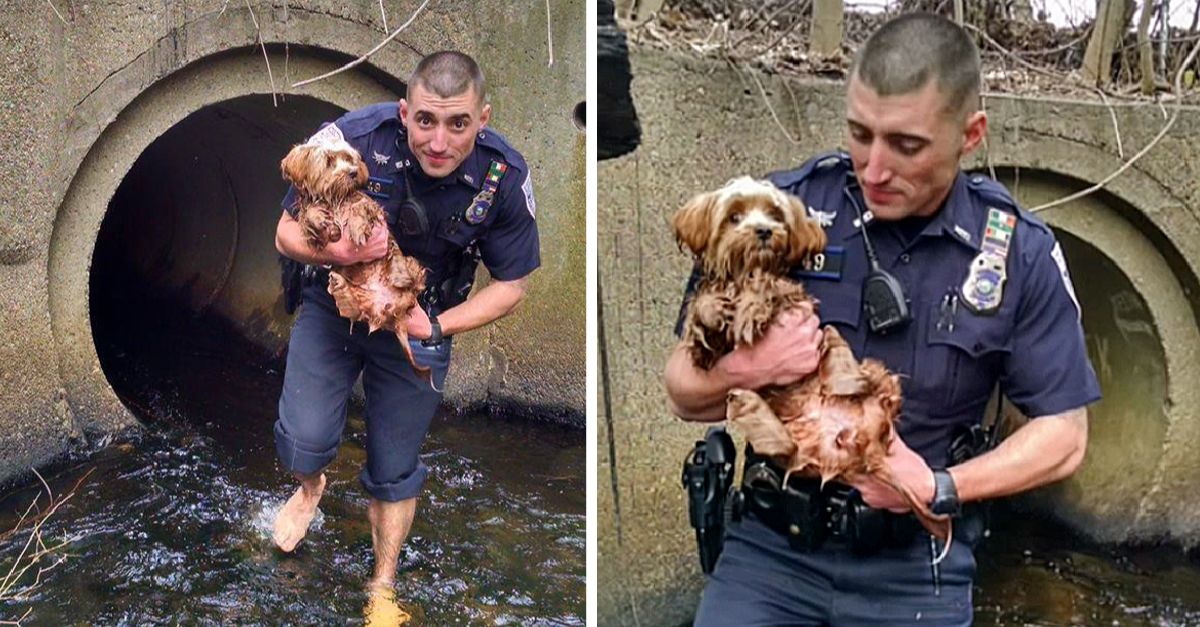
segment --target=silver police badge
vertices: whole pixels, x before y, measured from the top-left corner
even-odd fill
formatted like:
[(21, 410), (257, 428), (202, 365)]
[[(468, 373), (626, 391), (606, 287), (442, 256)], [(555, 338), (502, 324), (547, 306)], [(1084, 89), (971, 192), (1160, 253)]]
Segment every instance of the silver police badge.
[(986, 250), (975, 257), (971, 264), (968, 275), (961, 288), (962, 301), (976, 313), (993, 313), (998, 309), (1002, 301), (1004, 284), (1006, 280), (1006, 258)]

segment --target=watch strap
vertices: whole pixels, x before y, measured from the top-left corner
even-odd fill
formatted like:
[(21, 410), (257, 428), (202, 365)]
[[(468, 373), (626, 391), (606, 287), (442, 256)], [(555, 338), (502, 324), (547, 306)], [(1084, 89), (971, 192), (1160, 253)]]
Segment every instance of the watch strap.
[(429, 338), (421, 341), (422, 345), (429, 347), (440, 345), (443, 342), (444, 338), (441, 326), (436, 316), (430, 316), (431, 334)]
[(934, 496), (929, 508), (934, 514), (956, 516), (961, 513), (961, 505), (953, 477), (947, 469), (934, 469), (933, 473), (934, 483)]

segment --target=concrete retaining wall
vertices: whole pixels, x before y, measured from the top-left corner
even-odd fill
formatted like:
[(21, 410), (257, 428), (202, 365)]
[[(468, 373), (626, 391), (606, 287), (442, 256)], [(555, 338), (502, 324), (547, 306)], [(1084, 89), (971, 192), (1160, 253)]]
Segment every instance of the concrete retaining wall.
[[(0, 172), (0, 420), (0, 478), (53, 458), (73, 441), (134, 423), (111, 391), (97, 359), (88, 317), (88, 281), (96, 235), (114, 191), (135, 161), (155, 139), (194, 112), (231, 99), (272, 92), (253, 20), (268, 48), (276, 90), (291, 92), (287, 82), (318, 75), (366, 52), (383, 38), (378, 2), (255, 2), (253, 16), (244, 4), (217, 1), (155, 4), (128, 2), (57, 3), (67, 23), (58, 20), (45, 2), (23, 2), (0, 15), (0, 63), (14, 71), (0, 74), (0, 159), (11, 165)], [(584, 137), (571, 118), (576, 105), (584, 99), (585, 2), (568, 0), (553, 4), (550, 23), (555, 59), (548, 67), (546, 12), (542, 6), (493, 3), (434, 3), (395, 41), (356, 69), (296, 91), (336, 111), (396, 98), (420, 55), (449, 47), (476, 55), (489, 77), (494, 126), (525, 154), (533, 171), (542, 237), (543, 268), (534, 276), (530, 298), (516, 314), (488, 330), (460, 337), (449, 401), (465, 406), (482, 403), (534, 409), (530, 412), (581, 424), (584, 405)], [(255, 340), (279, 339), (288, 325), (279, 308), (271, 241), (278, 200), (259, 207), (261, 197), (242, 193), (242, 243), (258, 240), (270, 265), (232, 263), (224, 270), (234, 285), (221, 297), (230, 314), (262, 331)], [(283, 146), (304, 138), (312, 123), (306, 120), (303, 132), (277, 125), (262, 131)], [(389, 27), (406, 20), (419, 2), (390, 4)], [(280, 185), (275, 171), (263, 185)], [(216, 145), (230, 138), (209, 137)]]
[[(633, 92), (643, 130), (643, 144), (631, 155), (599, 164), (599, 225), (603, 369), (599, 440), (601, 623), (675, 625), (690, 619), (701, 582), (679, 480), (682, 458), (705, 427), (681, 422), (668, 414), (661, 378), (690, 261), (673, 243), (668, 216), (694, 193), (716, 187), (735, 175), (756, 174), (794, 166), (816, 151), (844, 145), (844, 85), (835, 82), (781, 79), (760, 74), (774, 117), (751, 76), (720, 64), (640, 49), (633, 52)], [(1077, 477), (1028, 498), (1032, 506), (1050, 507), (1067, 522), (1105, 541), (1169, 537), (1194, 545), (1200, 536), (1200, 462), (1191, 445), (1200, 434), (1200, 413), (1195, 382), (1200, 373), (1195, 266), (1200, 263), (1200, 151), (1191, 140), (1200, 132), (1200, 113), (1187, 109), (1168, 137), (1103, 192), (1040, 215), (1059, 232), (1081, 298), (1090, 353), (1108, 396), (1093, 408), (1090, 453)], [(1026, 206), (1063, 196), (1104, 177), (1120, 165), (1110, 111), (1097, 104), (987, 98), (991, 132), (990, 161)], [(1165, 122), (1158, 107), (1116, 106), (1115, 111), (1126, 156), (1144, 146)]]

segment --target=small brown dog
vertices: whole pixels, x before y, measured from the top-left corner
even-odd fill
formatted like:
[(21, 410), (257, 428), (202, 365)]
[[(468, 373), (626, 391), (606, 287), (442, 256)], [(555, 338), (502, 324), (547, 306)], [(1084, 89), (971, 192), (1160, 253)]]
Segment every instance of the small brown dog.
[[(318, 251), (346, 236), (357, 245), (364, 245), (378, 225), (385, 223), (385, 215), (380, 205), (360, 190), (368, 180), (367, 167), (356, 150), (342, 139), (313, 140), (292, 148), (281, 163), (282, 176), (294, 185), (298, 196), (296, 218), (309, 245)], [(425, 270), (415, 258), (404, 256), (389, 231), (388, 253), (383, 257), (369, 262), (332, 267), (327, 289), (334, 299), (340, 314), (350, 320), (367, 322), (370, 332), (383, 328), (396, 334), (414, 370), (432, 384), (432, 370), (416, 363), (408, 341), (407, 326), (409, 313), (417, 304), (417, 296), (425, 287)]]
[[(679, 243), (695, 253), (703, 273), (689, 308), (681, 339), (698, 367), (707, 370), (737, 346), (755, 344), (780, 312), (798, 308), (812, 315), (817, 305), (799, 284), (787, 277), (789, 269), (826, 246), (824, 230), (809, 218), (803, 202), (768, 183), (741, 176), (718, 190), (696, 196), (675, 214), (673, 224)], [(741, 430), (757, 453), (770, 457), (786, 469), (785, 480), (793, 474), (848, 481), (872, 475), (897, 489), (929, 531), (946, 541), (950, 536), (948, 518), (934, 515), (925, 503), (890, 477), (883, 462), (893, 437), (901, 403), (899, 379), (876, 360), (857, 361), (845, 340), (832, 326), (825, 326), (817, 373), (787, 386), (773, 386), (756, 391), (737, 389), (729, 391), (726, 419)]]

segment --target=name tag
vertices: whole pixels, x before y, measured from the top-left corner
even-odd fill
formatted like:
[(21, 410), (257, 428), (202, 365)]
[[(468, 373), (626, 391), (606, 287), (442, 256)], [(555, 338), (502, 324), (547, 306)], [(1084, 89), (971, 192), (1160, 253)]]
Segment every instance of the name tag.
[(370, 177), (364, 187), (364, 190), (367, 195), (379, 200), (385, 200), (390, 197), (390, 193), (394, 179), (378, 177)]
[(829, 246), (824, 251), (814, 254), (807, 258), (797, 266), (793, 267), (790, 276), (795, 279), (813, 279), (841, 281), (845, 258), (845, 248), (840, 246)]

